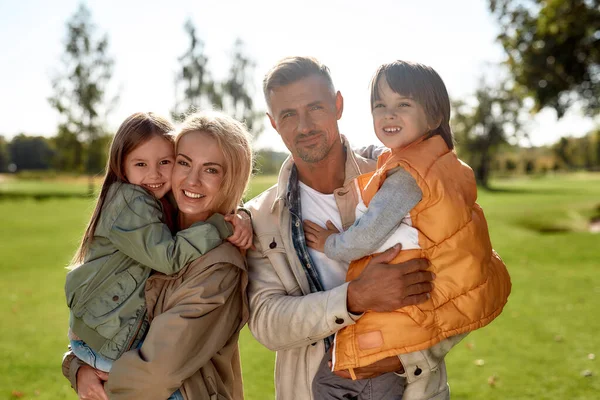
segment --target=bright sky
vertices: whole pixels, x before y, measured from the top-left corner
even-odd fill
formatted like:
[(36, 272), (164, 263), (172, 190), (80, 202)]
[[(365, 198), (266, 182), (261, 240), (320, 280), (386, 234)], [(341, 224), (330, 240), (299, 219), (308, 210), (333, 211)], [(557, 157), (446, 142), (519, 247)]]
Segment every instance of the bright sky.
[[(487, 0), (434, 1), (379, 0), (373, 3), (362, 0), (305, 0), (293, 2), (281, 0), (174, 0), (170, 2), (151, 0), (88, 0), (87, 4), (100, 31), (109, 34), (109, 50), (116, 62), (113, 75), (114, 89), (120, 88), (120, 101), (107, 122), (114, 131), (125, 117), (136, 111), (154, 111), (167, 116), (174, 103), (174, 77), (178, 66), (177, 59), (189, 45), (182, 26), (188, 17), (192, 18), (205, 45), (210, 69), (217, 78), (224, 77), (228, 69), (228, 55), (237, 36), (243, 39), (249, 55), (256, 61), (255, 102), (264, 109), (265, 105), (260, 87), (263, 75), (280, 58), (291, 55), (309, 55), (317, 57), (329, 67), (336, 87), (344, 96), (346, 108), (339, 127), (355, 147), (378, 142), (372, 130), (369, 106), (368, 82), (379, 64), (397, 59), (422, 62), (435, 68), (444, 80), (452, 98), (462, 98), (474, 90), (482, 74), (493, 75), (491, 65), (503, 59), (502, 48), (494, 41), (498, 28), (487, 7)], [(0, 66), (0, 134), (9, 138), (21, 132), (53, 136), (60, 117), (46, 102), (52, 92), (50, 77), (58, 67), (66, 32), (65, 23), (78, 8), (78, 0), (43, 1), (39, 0), (0, 1), (0, 48), (2, 52)], [(536, 145), (555, 142), (560, 136), (570, 134), (581, 135), (594, 128), (594, 121), (579, 117), (574, 111), (558, 122), (551, 110), (535, 118), (531, 125), (532, 143)], [(265, 119), (266, 130), (257, 141), (257, 146), (285, 150), (278, 136)]]

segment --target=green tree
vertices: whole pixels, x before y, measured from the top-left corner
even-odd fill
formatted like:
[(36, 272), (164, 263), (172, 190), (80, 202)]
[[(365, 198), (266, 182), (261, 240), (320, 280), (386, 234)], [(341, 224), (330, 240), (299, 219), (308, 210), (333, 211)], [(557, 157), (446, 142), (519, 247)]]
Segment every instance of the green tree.
[(484, 187), (488, 185), (492, 162), (496, 153), (502, 145), (507, 143), (507, 139), (512, 136), (525, 136), (522, 130), (521, 115), (523, 106), (519, 97), (515, 96), (512, 91), (507, 89), (507, 84), (492, 87), (482, 82), (474, 94), (473, 102), (458, 101), (453, 103), (454, 114), (452, 120), (453, 129), (457, 142), (457, 150), (461, 158), (465, 159), (473, 169), (477, 182)]
[(82, 3), (76, 12), (67, 23), (67, 34), (65, 44), (65, 51), (62, 58), (62, 72), (56, 73), (52, 81), (54, 93), (48, 100), (61, 116), (61, 121), (58, 127), (59, 158), (58, 165), (63, 169), (85, 170), (87, 172), (99, 172), (104, 166), (98, 163), (98, 158), (86, 151), (104, 132), (106, 117), (118, 98), (107, 99), (108, 86), (112, 75), (114, 61), (108, 54), (108, 35), (96, 36), (96, 28), (91, 19), (90, 11)]
[(254, 133), (255, 139), (262, 130), (262, 123), (264, 112), (255, 110), (253, 99), (254, 79), (254, 69), (256, 64), (246, 53), (243, 41), (238, 38), (234, 44), (232, 55), (231, 65), (227, 79), (221, 86), (221, 93), (222, 100), (221, 108), (240, 121), (245, 122), (249, 130)]
[(8, 149), (8, 145), (6, 141), (2, 135), (0, 135), (0, 172), (5, 172), (8, 170), (8, 166), (10, 162), (9, 154)]
[(600, 113), (600, 0), (489, 0), (490, 9), (499, 21), (502, 33), (498, 37), (508, 56), (507, 63), (517, 84), (527, 88), (527, 95), (535, 100), (535, 111), (547, 106), (555, 109), (560, 118), (574, 102), (580, 102), (585, 112), (592, 116)]
[(187, 114), (195, 111), (203, 107), (210, 108), (215, 105), (221, 109), (222, 100), (217, 86), (211, 77), (208, 67), (208, 59), (204, 53), (204, 43), (197, 35), (195, 26), (191, 20), (187, 20), (184, 26), (185, 31), (189, 38), (189, 47), (185, 53), (177, 60), (181, 63), (180, 70), (176, 75), (175, 82), (175, 92), (176, 102), (175, 106), (171, 112), (172, 118), (176, 121), (182, 121)]
[(8, 149), (10, 156), (11, 162), (15, 164), (18, 170), (42, 170), (49, 169), (52, 164), (52, 159), (54, 152), (48, 140), (43, 137), (31, 137), (21, 133), (13, 138), (8, 145)]

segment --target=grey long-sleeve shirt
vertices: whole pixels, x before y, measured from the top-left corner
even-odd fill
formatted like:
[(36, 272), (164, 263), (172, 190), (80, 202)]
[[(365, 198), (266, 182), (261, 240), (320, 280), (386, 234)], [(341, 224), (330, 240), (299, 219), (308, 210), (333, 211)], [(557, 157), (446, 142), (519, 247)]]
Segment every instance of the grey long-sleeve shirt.
[(416, 205), (422, 198), (422, 192), (415, 180), (404, 168), (398, 167), (388, 172), (388, 176), (371, 201), (367, 210), (349, 229), (342, 233), (329, 236), (325, 244), (325, 254), (332, 259), (349, 262), (374, 253), (393, 233), (398, 227), (403, 219)]

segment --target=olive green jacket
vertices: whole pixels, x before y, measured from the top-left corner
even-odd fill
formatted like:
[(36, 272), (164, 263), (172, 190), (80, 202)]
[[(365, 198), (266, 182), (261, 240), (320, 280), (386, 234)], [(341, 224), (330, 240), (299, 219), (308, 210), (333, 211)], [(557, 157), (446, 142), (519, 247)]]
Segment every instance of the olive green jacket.
[(83, 263), (67, 273), (65, 289), (67, 304), (70, 309), (70, 327), (72, 332), (96, 351), (109, 359), (115, 360), (131, 347), (133, 343), (144, 335), (147, 328), (144, 286), (152, 270), (170, 275), (178, 272), (188, 263), (213, 249), (232, 233), (231, 227), (220, 214), (215, 214), (205, 222), (196, 223), (188, 229), (180, 231), (174, 237), (163, 221), (163, 209), (159, 201), (139, 186), (115, 182), (110, 188), (89, 248)]

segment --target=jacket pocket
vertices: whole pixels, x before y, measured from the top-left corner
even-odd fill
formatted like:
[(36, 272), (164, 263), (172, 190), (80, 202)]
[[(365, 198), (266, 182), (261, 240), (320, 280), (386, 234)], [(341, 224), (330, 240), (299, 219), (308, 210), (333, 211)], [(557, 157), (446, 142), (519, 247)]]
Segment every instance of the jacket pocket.
[[(293, 273), (283, 240), (279, 232), (262, 233), (258, 238), (262, 251), (262, 255), (267, 258), (284, 286), (288, 294), (298, 296), (303, 294), (299, 283), (296, 279)], [(293, 248), (291, 251), (296, 252)]]
[(98, 291), (96, 296), (91, 299), (86, 306), (87, 311), (94, 317), (101, 317), (113, 311), (129, 298), (136, 289), (137, 283), (133, 276), (128, 271), (124, 271), (114, 276), (115, 277), (108, 282), (106, 282), (106, 289)]

